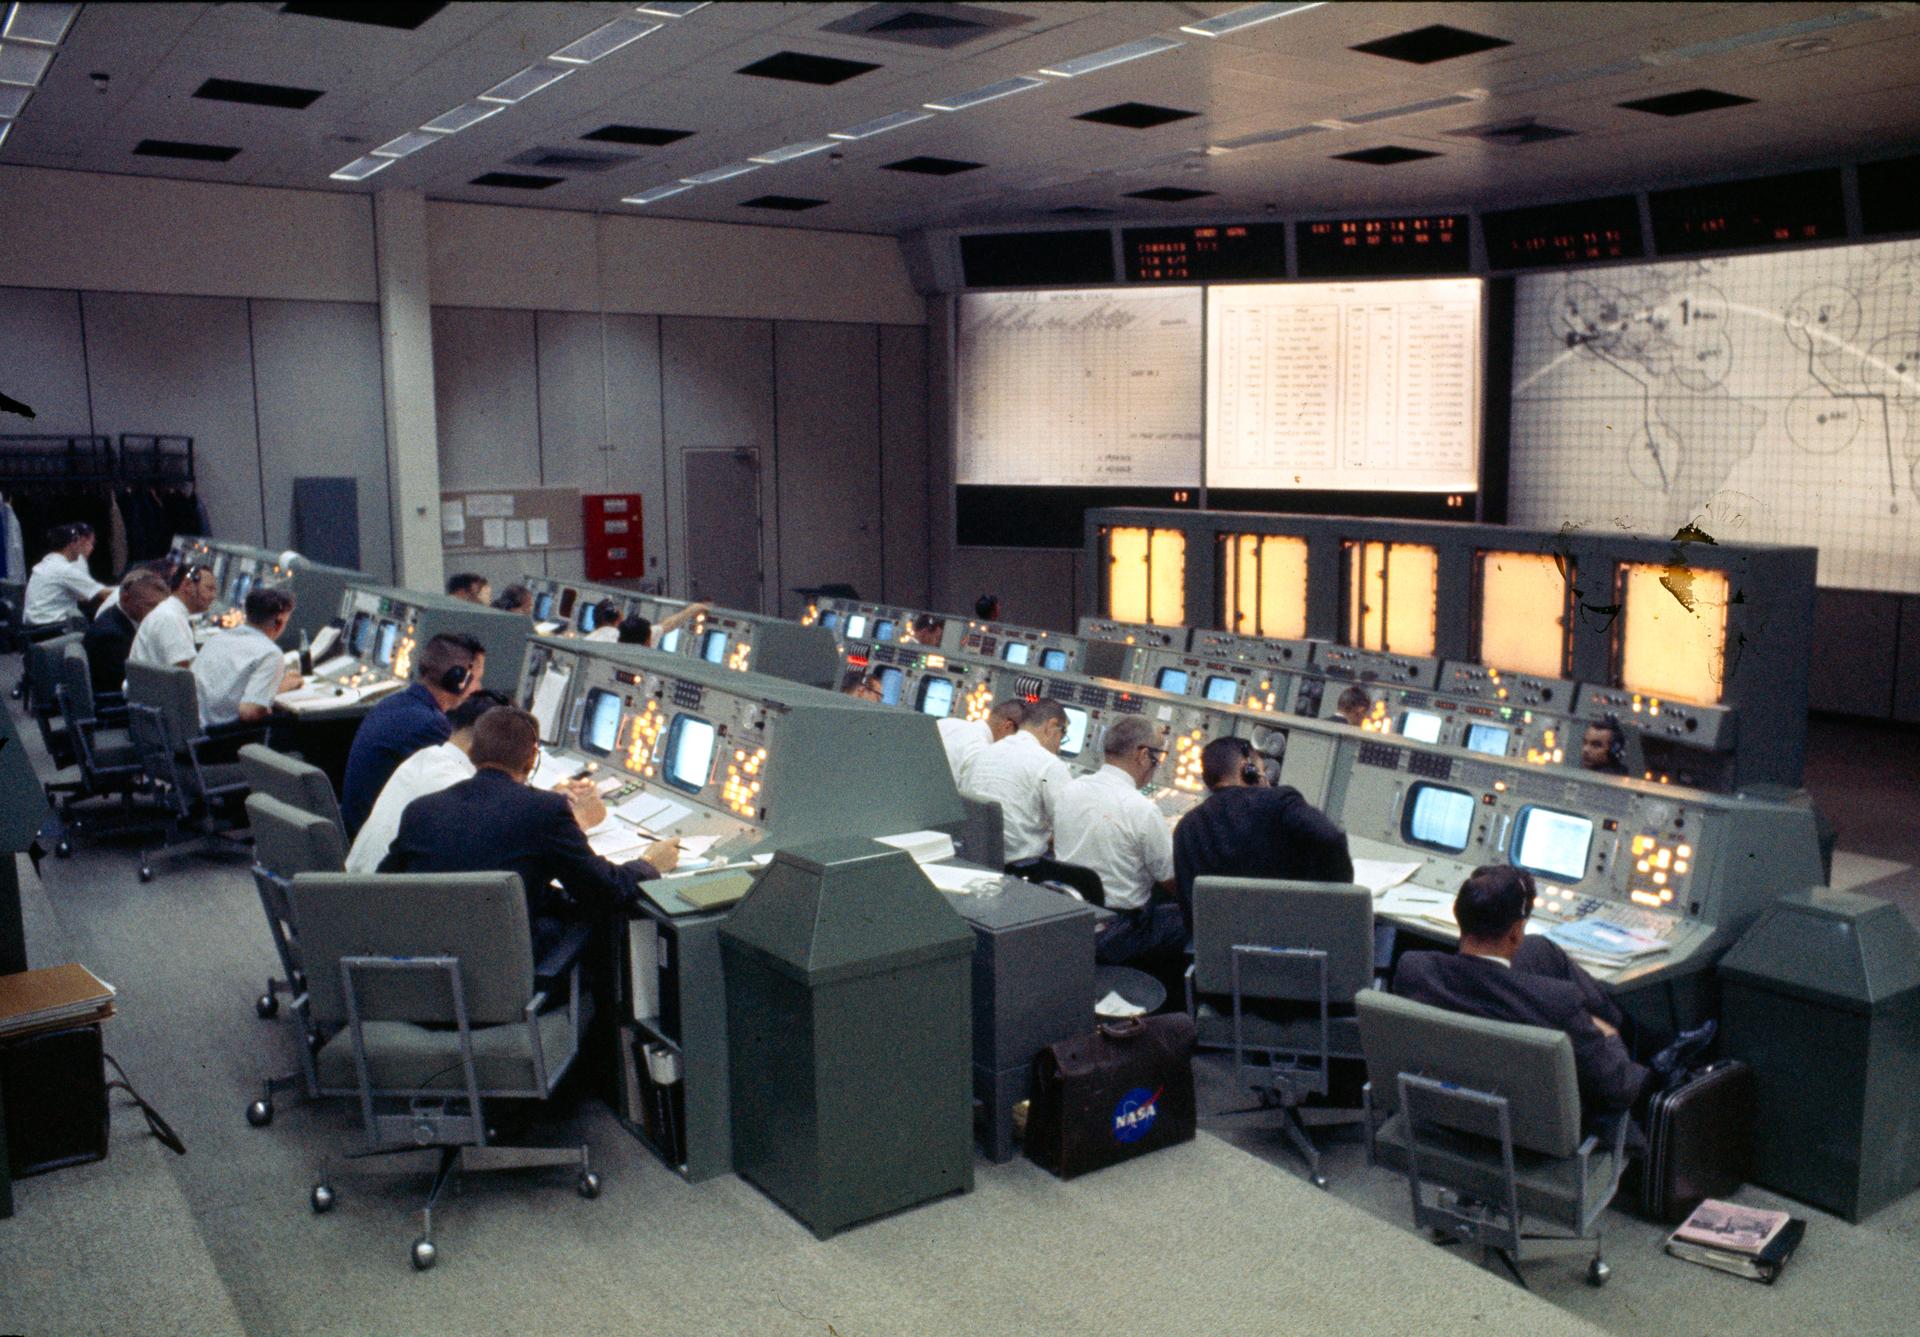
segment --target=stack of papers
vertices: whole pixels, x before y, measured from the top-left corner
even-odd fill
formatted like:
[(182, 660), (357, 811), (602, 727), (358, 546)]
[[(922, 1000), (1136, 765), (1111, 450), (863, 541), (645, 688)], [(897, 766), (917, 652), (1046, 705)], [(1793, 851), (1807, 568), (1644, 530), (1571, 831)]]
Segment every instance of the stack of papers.
[(70, 964), (0, 976), (0, 1038), (103, 1020), (114, 1015), (115, 989), (78, 964)]
[(1367, 888), (1377, 897), (1406, 881), (1424, 866), (1424, 860), (1402, 862), (1355, 858), (1352, 862), (1354, 870), (1354, 883)]
[(1611, 965), (1668, 951), (1668, 943), (1660, 938), (1593, 917), (1552, 925), (1546, 935), (1572, 954), (1598, 958)]

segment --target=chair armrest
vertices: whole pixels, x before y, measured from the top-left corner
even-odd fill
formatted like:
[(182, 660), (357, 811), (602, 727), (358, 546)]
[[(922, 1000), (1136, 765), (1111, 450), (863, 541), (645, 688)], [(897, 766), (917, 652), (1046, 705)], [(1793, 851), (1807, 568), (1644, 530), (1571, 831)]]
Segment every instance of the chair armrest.
[(535, 964), (536, 988), (548, 993), (577, 965), (591, 938), (591, 930), (584, 924), (569, 925), (563, 937)]

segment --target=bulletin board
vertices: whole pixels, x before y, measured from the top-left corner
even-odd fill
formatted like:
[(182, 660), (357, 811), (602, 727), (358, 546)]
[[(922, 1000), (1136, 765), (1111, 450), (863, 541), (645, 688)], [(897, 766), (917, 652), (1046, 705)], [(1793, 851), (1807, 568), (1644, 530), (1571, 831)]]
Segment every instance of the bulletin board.
[(581, 494), (577, 488), (506, 488), (441, 492), (441, 527), (443, 552), (471, 554), (582, 548), (584, 541)]

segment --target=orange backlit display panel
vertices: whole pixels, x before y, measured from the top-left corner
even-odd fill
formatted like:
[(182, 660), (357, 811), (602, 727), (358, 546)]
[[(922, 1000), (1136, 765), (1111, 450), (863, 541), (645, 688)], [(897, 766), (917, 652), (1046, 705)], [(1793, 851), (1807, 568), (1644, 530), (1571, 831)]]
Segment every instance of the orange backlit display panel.
[(1427, 545), (1347, 542), (1348, 588), (1347, 643), (1361, 648), (1415, 656), (1430, 656), (1434, 653), (1438, 563), (1436, 548)]
[(1303, 639), (1306, 635), (1306, 611), (1308, 546), (1304, 537), (1242, 534), (1224, 536), (1224, 590), (1226, 629), (1242, 635), (1284, 639)]
[(1649, 696), (1702, 704), (1719, 704), (1724, 692), (1728, 580), (1726, 572), (1639, 562), (1620, 567), (1621, 618), (1620, 635), (1620, 686)]
[(1490, 551), (1479, 553), (1479, 656), (1482, 663), (1502, 670), (1552, 678), (1564, 677), (1566, 654), (1566, 618), (1568, 582), (1552, 554)]
[(1109, 582), (1108, 591), (1108, 616), (1118, 621), (1177, 627), (1185, 624), (1185, 533), (1179, 530), (1120, 527), (1108, 531)]

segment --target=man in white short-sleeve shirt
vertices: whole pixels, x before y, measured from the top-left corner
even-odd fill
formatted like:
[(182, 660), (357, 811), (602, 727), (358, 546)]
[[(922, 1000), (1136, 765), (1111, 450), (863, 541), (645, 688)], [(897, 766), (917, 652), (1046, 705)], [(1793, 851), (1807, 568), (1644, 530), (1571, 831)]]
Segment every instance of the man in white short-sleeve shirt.
[(256, 589), (245, 600), (246, 622), (213, 636), (195, 659), (192, 668), (198, 696), (201, 722), (205, 728), (265, 722), (276, 695), (299, 686), (302, 680), (297, 668), (287, 668), (284, 655), (275, 642), (287, 626), (293, 606), (292, 596), (278, 589)]
[(1017, 696), (996, 704), (983, 722), (950, 716), (937, 721), (937, 727), (956, 786), (964, 785), (967, 768), (976, 756), (994, 743), (1011, 735), (1019, 727), (1027, 704)]
[(968, 762), (962, 792), (969, 798), (1001, 804), (1005, 855), (1008, 863), (1046, 854), (1052, 838), (1056, 798), (1072, 779), (1070, 770), (1057, 754), (1067, 731), (1066, 710), (1057, 702), (1046, 698), (1028, 705), (1018, 730), (979, 752)]
[(156, 667), (188, 667), (197, 652), (190, 619), (211, 607), (217, 590), (212, 571), (204, 565), (188, 564), (175, 571), (173, 593), (150, 612), (141, 623), (128, 657), (129, 662)]
[(54, 527), (48, 534), (49, 550), (33, 568), (27, 582), (22, 618), (28, 626), (56, 625), (81, 615), (81, 604), (94, 602), (110, 588), (94, 579), (86, 563), (95, 546), (94, 529), (83, 521)]

